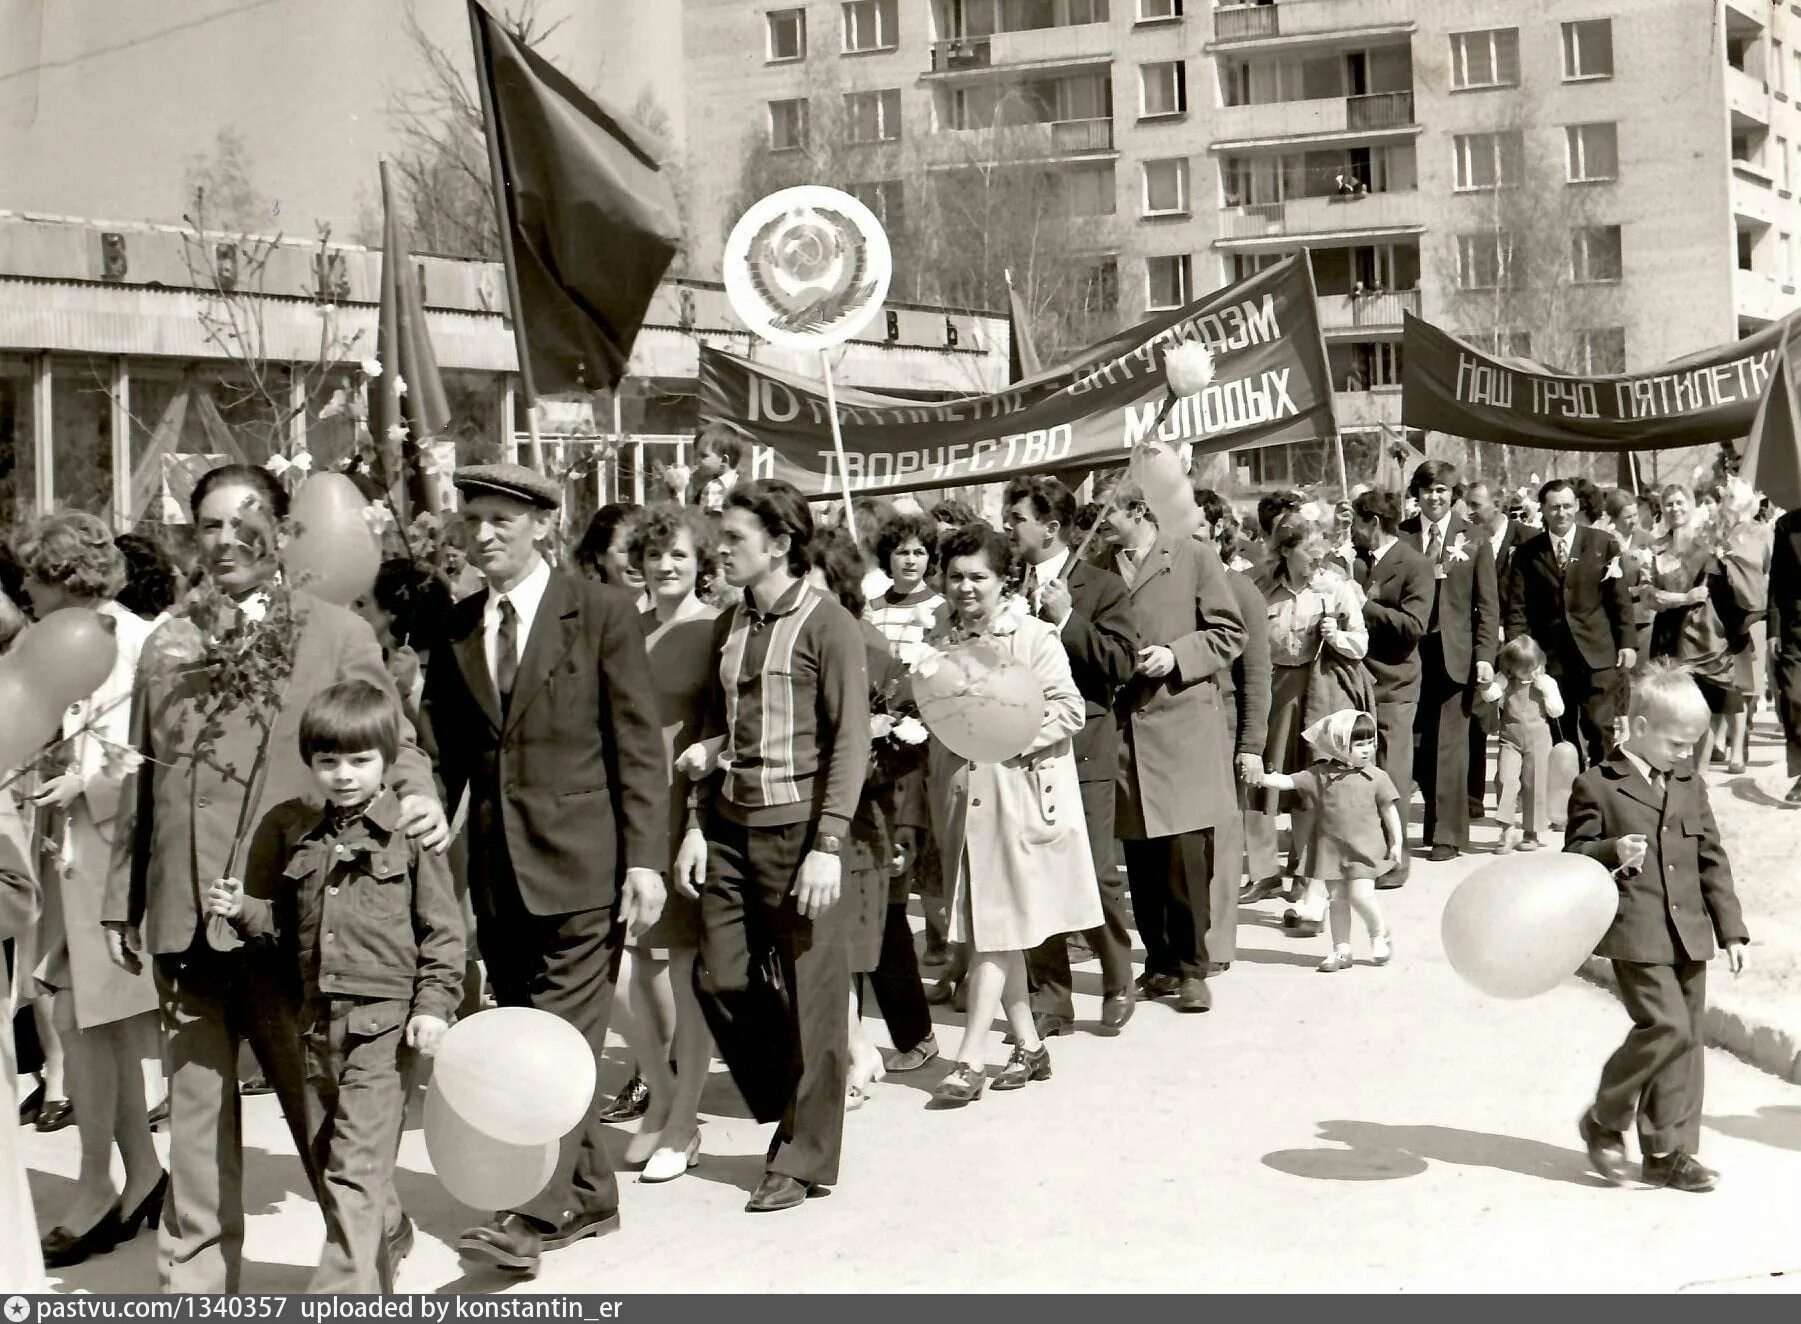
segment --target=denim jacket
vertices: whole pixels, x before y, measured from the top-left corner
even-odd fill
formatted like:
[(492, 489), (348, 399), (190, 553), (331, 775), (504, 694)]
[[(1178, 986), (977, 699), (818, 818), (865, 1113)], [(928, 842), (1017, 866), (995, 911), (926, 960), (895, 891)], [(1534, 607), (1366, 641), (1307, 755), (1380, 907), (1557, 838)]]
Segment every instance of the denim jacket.
[(411, 1015), (430, 1015), (448, 1022), (462, 997), (466, 946), (462, 918), (444, 858), (415, 846), (399, 828), (399, 801), (393, 791), (385, 788), (349, 826), (334, 832), (331, 814), (292, 801), (271, 816), (278, 823), (273, 849), (253, 850), (238, 929), (248, 938), (276, 944), (296, 955), (307, 996), (411, 1000)]

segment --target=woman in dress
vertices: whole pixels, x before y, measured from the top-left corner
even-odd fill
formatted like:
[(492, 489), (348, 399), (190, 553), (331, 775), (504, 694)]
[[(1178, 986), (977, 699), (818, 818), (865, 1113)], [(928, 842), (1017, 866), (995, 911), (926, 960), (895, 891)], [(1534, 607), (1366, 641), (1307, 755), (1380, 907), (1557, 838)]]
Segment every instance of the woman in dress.
[[(1720, 554), (1706, 539), (1694, 494), (1684, 485), (1672, 484), (1661, 489), (1664, 535), (1651, 562), (1651, 585), (1646, 596), (1656, 613), (1651, 635), (1650, 656), (1673, 658), (1691, 672), (1714, 714), (1730, 723), (1743, 708), (1745, 692), (1754, 685), (1754, 660), (1743, 625), (1749, 614), (1764, 607), (1765, 588), (1752, 557), (1735, 553)], [(1695, 749), (1694, 767), (1705, 772), (1717, 739), (1712, 726)]]
[(938, 650), (974, 640), (1031, 669), (1043, 690), (1043, 714), (1037, 735), (1023, 754), (999, 764), (971, 764), (934, 739), (929, 752), (929, 786), (947, 865), (951, 865), (950, 939), (970, 949), (968, 1013), (954, 1068), (932, 1096), (937, 1106), (959, 1106), (979, 1099), (985, 1088), (988, 1041), (996, 1011), (1004, 1011), (1017, 1043), (994, 1088), (1015, 1089), (1051, 1075), (1050, 1054), (1033, 1025), (1024, 953), (1052, 936), (1095, 928), (1103, 919), (1087, 836), (1071, 739), (1084, 725), (1085, 709), (1055, 627), (1032, 616), (1024, 601), (1003, 591), (1016, 579), (1015, 553), (1007, 536), (984, 526), (968, 526), (950, 535), (941, 548), (951, 617), (927, 641)]
[[(708, 1028), (693, 991), (693, 973), (700, 940), (699, 898), (678, 880), (669, 888), (662, 916), (649, 929), (627, 936), (629, 972), (618, 984), (621, 1029), (638, 1063), (634, 1080), (641, 1080), (648, 1096), (640, 1128), (626, 1147), (627, 1164), (644, 1163), (641, 1181), (662, 1182), (682, 1175), (697, 1162), (699, 1143), (697, 1112), (713, 1049)], [(714, 621), (719, 612), (701, 598), (717, 569), (711, 524), (692, 507), (655, 504), (634, 520), (628, 552), (641, 582), (647, 584), (653, 605), (642, 619), (670, 759), (695, 741), (709, 691)], [(671, 862), (687, 828), (689, 784), (686, 775), (673, 772), (669, 837)]]
[[(70, 1204), (42, 1241), (48, 1266), (63, 1267), (108, 1250), (156, 1222), (167, 1185), (148, 1122), (141, 1062), (153, 1045), (156, 994), (148, 968), (130, 975), (109, 958), (101, 925), (102, 901), (126, 768), (117, 755), (129, 746), (132, 691), (140, 652), (153, 627), (112, 600), (126, 580), (126, 566), (104, 522), (79, 512), (45, 516), (30, 528), (18, 546), (28, 594), (39, 619), (65, 607), (93, 610), (109, 623), (118, 644), (113, 670), (93, 693), (64, 714), (63, 771), (41, 782), (31, 804), (37, 811), (45, 899), (35, 978), (50, 995), (81, 1143), (81, 1168)], [(113, 1185), (111, 1165), (115, 1144), (124, 1162), (124, 1190)]]
[[(1343, 564), (1331, 556), (1331, 539), (1296, 510), (1279, 515), (1270, 531), (1267, 560), (1257, 581), (1266, 599), (1272, 668), (1270, 717), (1264, 760), (1266, 771), (1288, 775), (1305, 769), (1313, 758), (1301, 735), (1308, 724), (1348, 707), (1373, 713), (1373, 687), (1361, 663), (1369, 645), (1361, 591)], [(1251, 859), (1274, 871), (1247, 884), (1240, 902), (1256, 902), (1282, 891), (1276, 824), (1280, 793), (1271, 788), (1252, 796), (1256, 811), (1247, 816)], [(1311, 837), (1306, 812), (1292, 805), (1290, 874), (1297, 880), (1285, 925), (1316, 934), (1325, 917), (1325, 887), (1303, 886), (1298, 881), (1308, 877), (1303, 849)]]

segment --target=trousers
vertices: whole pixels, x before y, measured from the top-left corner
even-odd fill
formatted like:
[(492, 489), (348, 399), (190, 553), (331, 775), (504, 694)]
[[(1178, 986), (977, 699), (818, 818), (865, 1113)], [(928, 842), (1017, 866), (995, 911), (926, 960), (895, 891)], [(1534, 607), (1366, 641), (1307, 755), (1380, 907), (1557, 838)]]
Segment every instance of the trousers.
[(1506, 827), (1518, 826), (1530, 837), (1541, 837), (1549, 831), (1550, 822), (1548, 794), (1550, 735), (1547, 727), (1522, 740), (1504, 739), (1498, 745), (1497, 765), (1499, 784), (1496, 817)]
[(1679, 1150), (1694, 1155), (1698, 1153), (1704, 1082), (1704, 1044), (1703, 1023), (1706, 1001), (1706, 963), (1655, 964), (1613, 961), (1620, 997), (1634, 1025), (1603, 1068), (1592, 1111), (1598, 1124), (1621, 1133), (1636, 1125), (1644, 1154), (1664, 1154)]
[(1122, 841), (1134, 917), (1146, 951), (1145, 972), (1185, 978), (1206, 978), (1208, 930), (1212, 921), (1211, 890), (1215, 883), (1213, 860), (1216, 829), (1206, 828), (1165, 837)]
[(1415, 714), (1414, 728), (1418, 744), (1416, 773), (1424, 808), (1422, 841), (1431, 846), (1448, 845), (1463, 850), (1467, 844), (1469, 820), (1468, 797), (1469, 724), (1472, 712), (1472, 684), (1467, 680), (1459, 682), (1449, 675), (1444, 662), (1442, 637), (1431, 633), (1421, 640), (1420, 655), (1422, 675), (1421, 694)]
[(1402, 832), (1401, 862), (1386, 878), (1398, 884), (1410, 877), (1410, 856), (1408, 842), (1408, 819), (1413, 787), (1415, 701), (1377, 701), (1375, 715), (1378, 732), (1378, 764), (1389, 776), (1397, 793)]

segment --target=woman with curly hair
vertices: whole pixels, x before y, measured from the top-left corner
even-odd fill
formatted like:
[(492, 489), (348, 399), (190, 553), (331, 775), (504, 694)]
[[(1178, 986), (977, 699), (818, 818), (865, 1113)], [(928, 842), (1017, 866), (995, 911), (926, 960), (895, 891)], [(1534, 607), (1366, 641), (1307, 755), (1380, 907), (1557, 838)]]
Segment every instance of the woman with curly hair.
[[(17, 545), (27, 594), (39, 619), (65, 607), (92, 610), (109, 623), (119, 645), (112, 671), (96, 690), (64, 715), (63, 770), (41, 782), (32, 803), (38, 809), (45, 897), (36, 979), (53, 998), (53, 1023), (65, 1050), (65, 1069), (81, 1143), (81, 1169), (70, 1206), (42, 1240), (48, 1266), (66, 1266), (111, 1249), (157, 1221), (167, 1181), (151, 1139), (140, 1062), (152, 1049), (156, 993), (148, 970), (127, 973), (109, 959), (101, 925), (103, 895), (126, 771), (116, 755), (130, 742), (130, 704), (139, 655), (153, 627), (113, 601), (126, 580), (126, 564), (104, 522), (83, 512), (43, 516)], [(110, 1168), (115, 1144), (124, 1160), (124, 1190), (114, 1188)]]

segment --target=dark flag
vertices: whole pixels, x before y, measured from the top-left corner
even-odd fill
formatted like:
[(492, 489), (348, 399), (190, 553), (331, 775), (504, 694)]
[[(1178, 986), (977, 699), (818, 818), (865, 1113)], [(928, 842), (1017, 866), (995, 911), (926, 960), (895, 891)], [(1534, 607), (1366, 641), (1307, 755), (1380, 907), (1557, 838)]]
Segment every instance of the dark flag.
[(439, 510), (442, 486), (426, 468), (424, 445), (447, 429), (451, 418), (448, 400), (430, 340), (420, 290), (392, 194), (387, 162), (380, 165), (384, 220), (381, 296), (376, 353), (384, 372), (370, 383), (370, 425), (380, 459), (378, 477), (394, 510), (404, 524), (417, 512)]
[(527, 406), (538, 394), (597, 390), (614, 386), (621, 379), (649, 302), (679, 245), (678, 216), (670, 181), (643, 143), (642, 132), (582, 91), (543, 57), (522, 44), (474, 0), (469, 2), (480, 91)]
[(1008, 291), (1009, 309), (1009, 382), (1018, 382), (1038, 375), (1043, 369), (1031, 335), (1029, 315), (1008, 271), (1004, 273)]
[(1787, 509), (1801, 508), (1801, 343), (1797, 343), (1791, 325), (1785, 325), (1773, 368), (1754, 421), (1739, 470), (1747, 483), (1768, 497), (1774, 505)]

